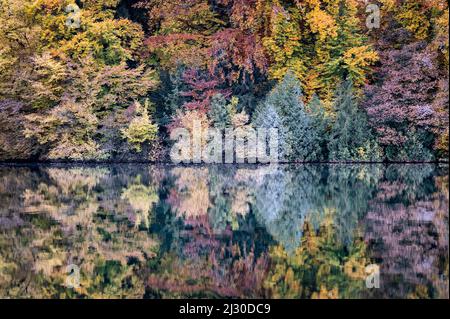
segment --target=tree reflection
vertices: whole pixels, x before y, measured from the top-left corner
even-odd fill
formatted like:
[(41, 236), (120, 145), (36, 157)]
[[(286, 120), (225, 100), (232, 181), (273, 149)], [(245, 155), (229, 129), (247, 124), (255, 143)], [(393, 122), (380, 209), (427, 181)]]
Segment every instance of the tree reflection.
[[(354, 298), (377, 297), (440, 298), (448, 296), (448, 166), (422, 165), (357, 165), (201, 166), (183, 167), (132, 165), (107, 166), (0, 166), (0, 297), (63, 298), (121, 298), (132, 297), (163, 298), (194, 297), (271, 298)], [(365, 267), (373, 262), (381, 266), (381, 289), (370, 290), (364, 286)], [(81, 268), (80, 288), (65, 287), (65, 267), (71, 263)]]

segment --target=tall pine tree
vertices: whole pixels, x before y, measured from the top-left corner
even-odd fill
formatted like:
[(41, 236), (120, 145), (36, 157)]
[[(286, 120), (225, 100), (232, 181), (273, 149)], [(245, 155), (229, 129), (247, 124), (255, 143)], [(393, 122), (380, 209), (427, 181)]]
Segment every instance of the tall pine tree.
[(272, 107), (277, 113), (281, 120), (283, 136), (287, 149), (283, 152), (285, 156), (284, 160), (289, 161), (316, 161), (320, 152), (318, 145), (318, 137), (316, 132), (314, 131), (310, 117), (306, 112), (304, 104), (302, 100), (302, 93), (300, 83), (293, 72), (289, 71), (284, 78), (271, 92), (265, 102), (265, 106), (268, 108)]
[(218, 129), (224, 129), (231, 126), (231, 119), (232, 113), (229, 105), (227, 105), (227, 101), (225, 97), (221, 94), (216, 94), (218, 95), (213, 96), (211, 100), (210, 109), (208, 114), (212, 122), (214, 127)]
[(285, 150), (287, 149), (286, 144), (285, 137), (287, 132), (286, 131), (277, 112), (272, 105), (267, 105), (262, 103), (257, 106), (253, 115), (252, 123), (256, 130), (257, 129), (262, 128), (267, 130), (272, 129), (278, 129), (278, 154), (280, 159), (284, 159), (286, 157)]
[(308, 103), (307, 108), (308, 113), (311, 118), (311, 125), (317, 136), (318, 150), (317, 156), (318, 160), (326, 160), (328, 157), (328, 150), (327, 145), (329, 137), (330, 125), (328, 116), (326, 115), (326, 111), (324, 105), (319, 98), (318, 95), (314, 94), (310, 102)]
[(336, 116), (330, 136), (330, 140), (328, 146), (330, 160), (339, 161), (376, 161), (380, 160), (380, 154), (378, 145), (374, 141), (368, 123), (366, 115), (359, 109), (353, 93), (353, 82), (348, 80), (343, 82), (341, 86), (337, 91), (336, 98), (334, 102), (334, 108), (336, 112)]

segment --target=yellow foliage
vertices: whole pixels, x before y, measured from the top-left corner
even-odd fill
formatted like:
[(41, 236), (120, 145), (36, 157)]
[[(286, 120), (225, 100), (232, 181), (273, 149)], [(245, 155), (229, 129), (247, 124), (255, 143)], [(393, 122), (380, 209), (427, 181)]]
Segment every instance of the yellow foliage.
[(151, 186), (146, 186), (141, 183), (141, 177), (139, 174), (134, 183), (123, 189), (121, 197), (123, 199), (127, 199), (135, 212), (135, 227), (139, 227), (143, 223), (147, 229), (150, 225), (150, 217), (151, 209), (153, 204), (158, 202), (159, 197), (155, 188)]
[[(264, 286), (269, 290), (273, 298), (299, 298), (332, 299), (339, 298), (341, 289), (348, 285), (352, 286), (355, 290), (362, 289), (365, 276), (365, 266), (368, 261), (365, 255), (366, 251), (364, 242), (359, 239), (360, 234), (356, 231), (354, 243), (344, 250), (344, 244), (338, 239), (333, 216), (335, 209), (327, 209), (327, 214), (322, 221), (318, 230), (314, 229), (310, 223), (306, 222), (303, 228), (303, 237), (300, 245), (293, 253), (288, 253), (281, 244), (270, 248), (270, 254), (274, 267)], [(311, 291), (309, 287), (321, 287)], [(350, 247), (348, 252), (341, 254)]]
[(206, 215), (210, 205), (209, 192), (207, 181), (208, 170), (203, 168), (202, 169), (192, 168), (176, 168), (172, 170), (173, 175), (177, 177), (175, 184), (177, 192), (177, 202), (173, 204), (173, 206), (179, 216), (184, 216), (188, 218), (193, 218)]
[(272, 33), (270, 37), (265, 37), (263, 40), (263, 45), (269, 53), (273, 60), (273, 63), (269, 70), (269, 74), (273, 78), (281, 80), (289, 70), (292, 70), (300, 80), (303, 80), (306, 69), (304, 62), (304, 57), (301, 53), (301, 35), (296, 24), (296, 22), (287, 18), (288, 13), (284, 12), (273, 13), (272, 20)]
[(370, 46), (366, 45), (365, 46), (353, 47), (349, 49), (344, 53), (343, 60), (351, 80), (353, 80), (354, 84), (357, 86), (363, 85), (365, 80), (365, 75), (370, 69), (371, 65), (377, 61), (378, 61), (378, 56), (376, 52), (372, 50)]
[(315, 292), (313, 293), (311, 298), (314, 299), (338, 299), (339, 297), (339, 295), (337, 287), (332, 288), (334, 289), (329, 290), (324, 286), (322, 285), (319, 292)]
[(423, 10), (421, 10), (421, 4), (415, 1), (406, 1), (399, 9), (397, 16), (398, 19), (407, 30), (412, 32), (417, 38), (422, 40), (428, 37), (428, 31), (430, 27), (430, 21)]
[(332, 16), (325, 12), (326, 11), (321, 10), (319, 6), (316, 6), (312, 11), (307, 14), (306, 18), (309, 23), (310, 27), (312, 33), (318, 33), (320, 41), (324, 41), (328, 38), (335, 38), (337, 35), (337, 27), (334, 20)]
[(143, 108), (138, 102), (135, 103), (137, 116), (132, 120), (127, 128), (121, 130), (123, 136), (134, 148), (137, 152), (141, 152), (141, 147), (143, 143), (148, 142), (154, 141), (157, 137), (158, 128), (156, 124), (153, 124), (150, 117), (148, 113), (149, 102), (146, 100)]
[(359, 280), (363, 280), (366, 278), (365, 267), (366, 266), (365, 261), (367, 260), (363, 259), (359, 260), (353, 256), (344, 264), (344, 271), (347, 276), (353, 279)]

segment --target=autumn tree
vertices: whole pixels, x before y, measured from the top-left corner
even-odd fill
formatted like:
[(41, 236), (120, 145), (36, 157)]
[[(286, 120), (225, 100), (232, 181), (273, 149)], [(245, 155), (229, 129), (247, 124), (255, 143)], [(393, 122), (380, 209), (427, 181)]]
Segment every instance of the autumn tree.
[(434, 150), (437, 156), (442, 158), (448, 156), (448, 4), (444, 1), (383, 1), (383, 9), (385, 13), (381, 30), (375, 35), (377, 48), (380, 58), (380, 66), (376, 71), (372, 80), (365, 90), (366, 100), (364, 104), (367, 109), (371, 125), (375, 128), (380, 145), (384, 148), (388, 160), (395, 160), (406, 157), (401, 154), (408, 136), (413, 130), (415, 135), (413, 144), (420, 143), (425, 149)]
[(315, 92), (328, 104), (331, 100), (339, 78), (344, 76), (352, 79), (356, 86), (360, 87), (364, 84), (371, 70), (371, 66), (377, 60), (377, 56), (365, 37), (357, 15), (359, 7), (355, 1), (346, 0), (338, 1), (307, 1), (303, 3), (297, 2), (291, 5), (282, 5), (276, 0), (273, 5), (270, 28), (268, 34), (263, 40), (271, 61), (269, 72), (272, 78), (281, 79), (288, 70), (292, 70), (302, 83), (305, 94), (309, 99)]
[[(385, 149), (386, 156), (390, 161), (399, 159), (409, 133), (414, 130), (418, 139), (415, 143), (421, 143), (425, 149), (432, 150), (434, 149), (439, 156), (445, 156), (448, 152), (448, 86), (445, 82), (448, 77), (445, 54), (425, 41), (417, 39), (418, 35), (407, 29), (398, 21), (399, 17), (395, 15), (387, 16), (389, 31), (383, 32), (378, 41), (378, 46), (381, 66), (374, 75), (374, 80), (365, 89), (366, 100), (364, 104), (367, 109), (371, 125), (375, 128), (380, 145)], [(441, 49), (446, 49), (444, 44)]]
[[(31, 156), (46, 159), (68, 158), (138, 160), (148, 159), (148, 154), (169, 145), (168, 132), (182, 120), (197, 115), (220, 126), (247, 127), (249, 117), (260, 126), (276, 125), (280, 130), (283, 142), (292, 153), (291, 160), (324, 160), (329, 157), (327, 144), (333, 120), (337, 124), (344, 118), (336, 88), (343, 78), (353, 82), (355, 96), (368, 114), (369, 124), (387, 160), (428, 159), (447, 159), (449, 145), (448, 94), (448, 2), (441, 0), (378, 0), (382, 15), (380, 28), (369, 29), (364, 26), (366, 2), (351, 0), (316, 0), (294, 1), (268, 0), (126, 0), (62, 0), (0, 0), (0, 102), (3, 107), (2, 127), (18, 127), (14, 142), (23, 137), (28, 141), (4, 143), (4, 153), (12, 155), (22, 148)], [(143, 117), (136, 106), (147, 99), (151, 100), (149, 113), (158, 126), (158, 136), (154, 139), (140, 135), (142, 153), (122, 133)], [(225, 119), (232, 96), (236, 102), (234, 114)], [(284, 80), (290, 77), (296, 78), (301, 94)], [(0, 140), (8, 141), (7, 128), (0, 132)], [(353, 149), (343, 157), (357, 158)], [(370, 145), (357, 147), (377, 149), (371, 138)], [(339, 143), (334, 136), (331, 143)]]
[(181, 0), (169, 1), (159, 0), (157, 1), (142, 1), (140, 5), (148, 11), (148, 21), (152, 34), (146, 40), (150, 55), (157, 59), (160, 65), (166, 68), (172, 68), (178, 64), (183, 64), (193, 68), (205, 68), (208, 54), (210, 37), (224, 25), (218, 14), (214, 12), (206, 0), (191, 0), (187, 1)]
[(13, 159), (18, 160), (24, 160), (32, 158), (33, 159), (38, 157), (39, 153), (43, 151), (39, 146), (39, 144), (36, 140), (24, 138), (23, 133), (25, 120), (24, 115), (21, 111), (23, 107), (23, 103), (7, 99), (0, 100), (0, 161), (5, 161)]
[(135, 109), (136, 115), (127, 127), (121, 130), (122, 134), (138, 153), (142, 150), (142, 143), (147, 142), (151, 142), (157, 138), (158, 129), (156, 125), (152, 123), (152, 121), (149, 112), (149, 102), (150, 101), (146, 100), (143, 106), (137, 101)]
[[(19, 2), (14, 1), (2, 4), (0, 11), (0, 25), (13, 27), (1, 31), (0, 41), (3, 45), (1, 63), (3, 69), (0, 81), (0, 96), (20, 101), (25, 105), (20, 109), (24, 114), (24, 137), (36, 139), (42, 147), (48, 149), (40, 155), (46, 159), (103, 159), (110, 156), (107, 151), (102, 150), (103, 140), (98, 128), (105, 128), (106, 119), (115, 113), (120, 113), (136, 100), (142, 98), (156, 86), (157, 78), (152, 70), (139, 62), (137, 51), (142, 46), (143, 34), (141, 26), (126, 19), (119, 19), (115, 17), (118, 1), (81, 1), (80, 7), (72, 8), (77, 14), (78, 21), (68, 19), (70, 13), (66, 12), (69, 1), (56, 2), (45, 0)], [(116, 126), (113, 130), (118, 133), (121, 128)], [(2, 62), (15, 60), (14, 64)], [(33, 38), (29, 38), (28, 34), (33, 34)]]

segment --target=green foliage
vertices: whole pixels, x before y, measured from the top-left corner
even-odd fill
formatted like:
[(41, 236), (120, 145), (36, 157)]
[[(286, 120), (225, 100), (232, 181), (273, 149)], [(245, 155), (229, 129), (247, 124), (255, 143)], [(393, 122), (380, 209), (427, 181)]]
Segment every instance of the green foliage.
[[(289, 298), (446, 297), (448, 257), (446, 236), (448, 180), (448, 167), (444, 165), (394, 165), (292, 165), (248, 167), (179, 167), (138, 165), (61, 167), (52, 165), (29, 167), (23, 165), (0, 166), (0, 181), (0, 296), (6, 298), (140, 298), (144, 297)], [(376, 262), (385, 272), (382, 289), (368, 290), (365, 286), (365, 266)], [(65, 287), (66, 274), (65, 266), (72, 263), (80, 267), (80, 288)], [(442, 261), (424, 269), (421, 261), (429, 259)], [(385, 257), (380, 262), (379, 257), (384, 251)]]
[(358, 87), (362, 87), (371, 71), (371, 67), (377, 60), (377, 55), (368, 42), (360, 26), (361, 22), (358, 16), (358, 6), (356, 2), (351, 0), (328, 1), (324, 0), (297, 3), (273, 1), (273, 11), (272, 11), (269, 31), (263, 39), (263, 43), (271, 60), (269, 75), (274, 78), (281, 80), (288, 71), (292, 70), (296, 76), (302, 83), (305, 94), (308, 99), (316, 92), (328, 105), (331, 101), (333, 92), (339, 79), (345, 76), (353, 80)]
[(122, 129), (121, 131), (123, 135), (127, 140), (134, 148), (138, 152), (142, 151), (141, 145), (145, 142), (150, 142), (154, 141), (157, 137), (158, 128), (157, 125), (153, 124), (148, 113), (149, 101), (146, 99), (143, 108), (139, 102), (135, 102), (136, 110), (136, 115), (130, 123), (126, 129)]
[(400, 155), (399, 156), (401, 160), (406, 161), (420, 162), (433, 160), (433, 156), (429, 150), (424, 145), (420, 137), (420, 134), (414, 129), (410, 129), (407, 133), (405, 145), (403, 147)]
[(359, 109), (354, 96), (352, 81), (344, 81), (336, 94), (336, 98), (334, 104), (334, 108), (336, 115), (331, 132), (328, 147), (330, 160), (337, 161), (378, 161), (381, 157), (379, 149), (371, 134), (366, 115)]
[(367, 261), (365, 243), (361, 240), (356, 240), (348, 247), (338, 240), (334, 228), (325, 220), (317, 232), (309, 226), (305, 226), (306, 233), (303, 238), (301, 243), (294, 253), (289, 253), (279, 246), (271, 247), (270, 252), (274, 265), (265, 283), (265, 287), (271, 290), (273, 298), (295, 299), (300, 298), (325, 299), (351, 298), (360, 295), (364, 288), (365, 268)]
[(219, 129), (223, 129), (231, 126), (231, 119), (233, 110), (232, 110), (230, 105), (227, 104), (227, 100), (225, 98), (222, 94), (218, 94), (213, 97), (211, 101), (210, 111), (209, 112), (209, 116), (214, 127)]
[(182, 92), (187, 91), (186, 86), (182, 79), (184, 68), (180, 66), (173, 72), (169, 72), (166, 81), (161, 80), (161, 85), (159, 91), (161, 92), (162, 98), (161, 104), (163, 107), (156, 109), (157, 113), (159, 113), (160, 125), (168, 125), (171, 121), (173, 117), (186, 101), (185, 97), (182, 96)]
[(281, 80), (288, 71), (292, 70), (299, 79), (303, 81), (305, 80), (306, 67), (305, 64), (304, 53), (305, 49), (300, 40), (301, 35), (297, 27), (298, 25), (296, 20), (288, 18), (289, 13), (280, 8), (279, 7), (279, 12), (273, 14), (272, 21), (273, 26), (271, 32), (272, 32), (271, 36), (263, 39), (263, 44), (269, 52), (274, 62), (272, 64), (270, 70), (271, 76), (277, 79)]
[(34, 140), (24, 138), (23, 134), (25, 118), (23, 113), (21, 113), (22, 104), (15, 101), (8, 100), (0, 101), (0, 161), (5, 161), (13, 159), (24, 160), (32, 158), (36, 158), (40, 150), (39, 143)]
[(377, 53), (373, 50), (372, 46), (368, 43), (367, 38), (361, 29), (361, 23), (357, 16), (358, 12), (358, 8), (354, 1), (340, 0), (336, 2), (335, 16), (337, 32), (336, 36), (330, 38), (325, 47), (330, 53), (330, 59), (323, 64), (323, 80), (328, 88), (339, 83), (339, 79), (345, 78), (352, 81), (356, 88), (362, 87), (366, 82), (367, 77), (371, 72), (371, 68), (378, 59)]
[[(167, 135), (184, 109), (202, 111), (217, 128), (247, 126), (247, 114), (253, 118), (253, 125), (279, 128), (284, 161), (323, 161), (328, 159), (342, 161), (407, 161), (445, 159), (448, 149), (448, 4), (441, 0), (378, 0), (384, 10), (380, 28), (369, 32), (364, 26), (366, 3), (353, 0), (318, 0), (296, 1), (262, 0), (231, 1), (183, 0), (144, 0), (136, 1), (102, 0), (69, 0), (0, 0), (0, 104), (20, 103), (20, 111), (0, 110), (2, 153), (0, 157), (12, 159), (147, 160), (168, 154), (163, 148), (170, 145)], [(143, 116), (134, 114), (132, 103), (150, 98), (155, 109), (149, 110), (158, 130)], [(342, 78), (353, 82), (354, 102), (334, 94)], [(7, 133), (9, 126), (18, 128), (10, 142)], [(365, 118), (359, 107), (367, 109), (369, 125)], [(75, 15), (67, 10), (68, 4), (75, 8)]]
[(283, 152), (286, 156), (285, 160), (296, 161), (315, 161), (318, 157), (319, 149), (317, 133), (313, 129), (311, 120), (306, 112), (302, 98), (300, 83), (292, 72), (288, 72), (283, 79), (270, 93), (265, 102), (266, 107), (273, 107), (279, 115), (283, 128), (281, 131), (283, 134), (282, 138), (287, 148)]
[(316, 131), (317, 137), (317, 141), (319, 150), (318, 153), (318, 160), (326, 160), (328, 157), (328, 153), (327, 144), (329, 139), (330, 127), (330, 122), (329, 118), (326, 114), (326, 111), (323, 103), (319, 99), (318, 95), (314, 94), (311, 100), (307, 106), (307, 112), (311, 119), (311, 124), (312, 130)]
[(285, 158), (286, 154), (286, 150), (289, 148), (287, 144), (285, 139), (287, 135), (286, 129), (282, 123), (280, 117), (277, 112), (272, 105), (267, 105), (261, 102), (255, 110), (252, 120), (252, 124), (256, 129), (260, 128), (269, 129), (278, 129), (278, 153), (281, 158)]
[[(117, 108), (124, 108), (130, 103), (146, 94), (155, 84), (153, 73), (141, 67), (130, 69), (124, 64), (113, 66), (100, 66), (90, 58), (82, 59), (78, 64), (70, 64), (66, 66), (63, 74), (66, 76), (63, 81), (52, 74), (43, 72), (41, 76), (33, 76), (27, 79), (36, 94), (22, 95), (23, 100), (28, 102), (33, 111), (25, 115), (24, 134), (25, 138), (34, 138), (47, 149), (47, 153), (42, 157), (50, 159), (101, 160), (112, 156), (102, 148), (102, 141), (97, 139), (98, 128), (104, 115)], [(144, 115), (133, 121), (130, 138), (147, 140), (155, 137), (151, 134), (156, 134), (153, 127), (142, 125), (147, 119)], [(46, 55), (38, 60), (41, 65), (63, 65)], [(142, 127), (144, 131), (139, 132)]]
[[(23, 137), (38, 143), (41, 159), (100, 160), (113, 157), (114, 152), (106, 147), (100, 128), (109, 127), (107, 120), (120, 109), (127, 108), (133, 101), (143, 98), (152, 89), (156, 87), (157, 77), (151, 69), (137, 61), (137, 50), (142, 46), (143, 34), (141, 26), (129, 20), (115, 18), (118, 0), (82, 1), (80, 12), (80, 26), (72, 27), (66, 23), (69, 16), (65, 8), (72, 1), (58, 1), (46, 0), (28, 1), (13, 1), (0, 4), (0, 42), (2, 49), (0, 55), (0, 99), (6, 97), (23, 103)], [(142, 126), (145, 132), (138, 132), (140, 123), (136, 120), (131, 126), (130, 137), (147, 140), (154, 137), (154, 128)], [(118, 131), (122, 128), (118, 125), (112, 129)], [(11, 65), (8, 61), (15, 61)]]

